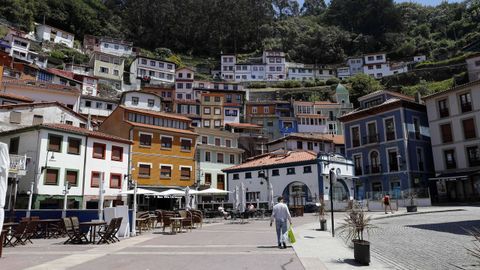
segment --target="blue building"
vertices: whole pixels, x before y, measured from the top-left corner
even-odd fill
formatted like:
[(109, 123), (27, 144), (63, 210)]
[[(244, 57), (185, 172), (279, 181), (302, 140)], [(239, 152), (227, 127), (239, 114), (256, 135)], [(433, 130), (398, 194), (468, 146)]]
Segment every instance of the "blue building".
[(279, 118), (279, 122), (280, 132), (282, 136), (283, 137), (292, 133), (294, 133), (298, 132), (298, 127), (296, 119), (294, 115), (294, 111), (291, 102), (287, 101), (276, 101), (276, 114)]
[(394, 92), (382, 90), (358, 98), (361, 107), (339, 118), (344, 124), (346, 156), (354, 161), (355, 174), (358, 179), (355, 185), (356, 197), (360, 199), (368, 198), (379, 199), (383, 193), (388, 192), (394, 196), (403, 190), (428, 187), (428, 178), (432, 176), (433, 170), (432, 154), (426, 107), (418, 103), (411, 97)]

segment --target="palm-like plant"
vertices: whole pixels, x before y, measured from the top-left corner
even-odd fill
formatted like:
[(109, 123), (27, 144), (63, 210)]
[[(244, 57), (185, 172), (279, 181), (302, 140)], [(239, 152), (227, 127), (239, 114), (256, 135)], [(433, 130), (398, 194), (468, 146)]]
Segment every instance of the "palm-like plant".
[(468, 232), (474, 237), (473, 243), (474, 241), (474, 247), (470, 248), (466, 248), (469, 254), (476, 258), (479, 262), (480, 264), (480, 229), (478, 228), (474, 228)]
[(351, 211), (348, 213), (344, 219), (344, 223), (343, 223), (337, 228), (339, 232), (344, 238), (347, 243), (351, 241), (364, 241), (364, 232), (367, 232), (367, 235), (372, 229), (377, 228), (371, 224), (371, 217), (366, 215), (364, 211), (355, 207), (353, 207)]

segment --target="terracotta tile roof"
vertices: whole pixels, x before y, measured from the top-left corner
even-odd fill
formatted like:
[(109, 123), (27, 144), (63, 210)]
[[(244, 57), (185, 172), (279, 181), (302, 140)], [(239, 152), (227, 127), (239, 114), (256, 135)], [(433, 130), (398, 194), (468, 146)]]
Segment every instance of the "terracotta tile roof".
[(67, 71), (53, 68), (49, 68), (46, 70), (56, 75), (72, 79), (74, 79), (74, 73), (70, 71)]
[(298, 113), (296, 116), (298, 117), (296, 118), (301, 117), (317, 118), (325, 118), (325, 119), (329, 117), (319, 114), (304, 114)]
[(426, 106), (413, 101), (403, 99), (395, 98), (391, 98), (380, 104), (371, 107), (365, 108), (358, 108), (350, 112), (345, 114), (337, 118), (342, 122), (346, 122), (357, 119), (361, 117), (370, 116), (383, 112), (387, 110), (391, 110), (393, 108), (404, 107), (426, 112)]
[(27, 102), (29, 103), (35, 101), (32, 99), (24, 96), (8, 93), (6, 93), (0, 92), (0, 97), (5, 98), (12, 99), (20, 101)]
[(320, 133), (292, 133), (282, 138), (268, 142), (267, 145), (275, 144), (276, 143), (291, 139), (300, 139), (316, 141), (320, 141), (332, 143), (332, 142), (337, 145), (343, 145), (344, 143), (344, 137), (343, 135), (339, 135)]
[(174, 119), (187, 121), (191, 121), (191, 119), (187, 117), (181, 116), (183, 115), (171, 113), (161, 112), (150, 110), (142, 109), (127, 107), (123, 105), (120, 105), (118, 106), (128, 111), (143, 113), (149, 114), (151, 115), (169, 118)]
[(101, 139), (115, 141), (128, 144), (132, 144), (133, 143), (129, 140), (98, 131), (94, 131), (83, 128), (77, 127), (70, 125), (65, 124), (49, 123), (45, 123), (38, 126), (43, 127), (50, 128), (63, 131), (72, 132), (84, 135)]
[(282, 150), (277, 152), (275, 152), (257, 156), (246, 160), (246, 162), (235, 166), (224, 169), (223, 171), (243, 170), (261, 167), (265, 167), (282, 164), (288, 164), (308, 161), (312, 161), (317, 159), (317, 154), (313, 152), (309, 151), (289, 151), (285, 154)]
[(133, 126), (141, 127), (146, 128), (152, 129), (161, 130), (169, 132), (180, 133), (192, 135), (198, 135), (198, 134), (191, 130), (187, 130), (172, 128), (164, 127), (153, 125), (146, 124), (133, 122), (129, 121), (124, 121), (127, 123)]
[(262, 128), (261, 126), (253, 124), (247, 123), (226, 123), (226, 125), (236, 128)]
[(358, 98), (358, 101), (362, 101), (380, 94), (389, 94), (395, 96), (399, 98), (408, 100), (413, 101), (416, 99), (414, 98), (397, 92), (385, 90), (380, 90), (370, 93)]

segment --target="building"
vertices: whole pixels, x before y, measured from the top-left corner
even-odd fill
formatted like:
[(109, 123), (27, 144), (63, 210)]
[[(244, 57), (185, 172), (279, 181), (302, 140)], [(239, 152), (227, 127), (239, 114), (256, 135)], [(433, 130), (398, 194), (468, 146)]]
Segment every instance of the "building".
[(122, 91), (123, 87), (124, 63), (124, 59), (118, 56), (101, 53), (96, 52), (91, 59), (91, 64), (94, 68), (94, 72), (93, 75), (99, 79), (98, 83), (106, 84), (118, 91)]
[(86, 128), (88, 125), (88, 118), (78, 113), (58, 102), (34, 102), (32, 103), (24, 103), (4, 105), (0, 106), (0, 131), (12, 130), (34, 125), (45, 124), (64, 124), (73, 126)]
[(238, 82), (249, 81), (279, 81), (287, 79), (287, 65), (284, 52), (267, 50), (263, 52), (261, 57), (254, 57), (244, 60), (239, 60), (235, 54), (221, 54), (221, 78), (227, 81), (234, 81)]
[(161, 102), (161, 97), (156, 94), (149, 92), (133, 90), (134, 91), (126, 91), (122, 93), (120, 100), (120, 104), (126, 106), (124, 107), (157, 111), (158, 112), (162, 111)]
[[(337, 182), (333, 185), (335, 206), (336, 210), (347, 205), (349, 200), (353, 200), (353, 162), (339, 155), (326, 155), (302, 150), (304, 151), (277, 151), (257, 156), (247, 160), (243, 163), (223, 170), (227, 175), (227, 190), (233, 191), (242, 184), (246, 187), (246, 203), (256, 203), (267, 209), (269, 202), (276, 201), (277, 196), (283, 196), (286, 202), (290, 207), (312, 205), (321, 201), (328, 201), (330, 184), (329, 173), (332, 169), (337, 175)], [(270, 183), (273, 189), (273, 193), (269, 189)], [(269, 197), (271, 192), (274, 198)]]
[(59, 209), (63, 208), (64, 193), (66, 180), (70, 186), (68, 197), (68, 209), (97, 209), (100, 191), (99, 186), (102, 180), (104, 181), (105, 205), (114, 205), (123, 204), (120, 192), (125, 191), (127, 186), (124, 176), (128, 174), (129, 151), (130, 141), (95, 131), (63, 124), (42, 124), (8, 131), (0, 133), (0, 141), (9, 145), (10, 154), (21, 155), (26, 155), (28, 159), (27, 174), (20, 179), (18, 186), (18, 208), (27, 208), (28, 197), (27, 193), (33, 184), (33, 198), (32, 209)]
[(23, 61), (26, 63), (34, 64), (40, 67), (45, 68), (47, 67), (48, 60), (47, 56), (31, 50), (31, 44), (34, 42), (29, 39), (27, 34), (19, 30), (11, 28), (8, 28), (8, 32), (0, 43), (0, 49), (7, 53), (12, 57), (18, 60)]
[(193, 185), (195, 181), (194, 173), (196, 168), (195, 159), (195, 150), (197, 135), (191, 127), (191, 121), (189, 118), (175, 114), (135, 108), (130, 108), (120, 104), (99, 127), (101, 131), (133, 141), (133, 143), (130, 154), (131, 158), (130, 168), (134, 169), (131, 173), (132, 180), (137, 181), (140, 187), (146, 187), (156, 189), (162, 189), (184, 187)]
[(434, 193), (435, 201), (478, 201), (480, 197), (480, 95), (480, 80), (472, 82), (424, 97), (427, 110), (431, 134), (432, 147), (435, 169), (435, 176), (429, 179), (435, 184)]
[(82, 95), (80, 99), (80, 103), (79, 112), (86, 117), (89, 117), (91, 121), (98, 122), (102, 122), (105, 118), (109, 116), (111, 112), (115, 110), (119, 103), (119, 100), (116, 98), (105, 98), (98, 96)]
[(207, 128), (195, 128), (195, 131), (199, 136), (196, 148), (197, 172), (197, 180), (198, 186), (212, 187), (224, 190), (226, 187), (226, 178), (224, 173), (222, 170), (241, 163), (244, 150), (238, 148), (238, 135), (230, 132)]
[(32, 103), (33, 101), (33, 100), (27, 97), (14, 94), (0, 93), (0, 105), (8, 105), (22, 103)]
[(175, 89), (173, 86), (155, 85), (145, 84), (142, 90), (142, 91), (146, 92), (153, 93), (161, 97), (161, 108), (166, 112), (174, 112), (174, 103)]
[(279, 124), (281, 136), (285, 136), (292, 133), (297, 132), (298, 132), (298, 127), (296, 119), (294, 115), (294, 110), (291, 102), (289, 101), (276, 101), (276, 114), (279, 118)]
[(275, 101), (248, 101), (246, 105), (245, 117), (247, 122), (263, 127), (263, 135), (267, 136), (267, 140), (272, 140), (281, 136), (279, 123), (280, 124), (279, 118), (276, 114), (276, 105)]
[(351, 76), (355, 76), (356, 74), (363, 73), (363, 69), (364, 61), (363, 57), (352, 57), (347, 59), (347, 64), (349, 68), (349, 75)]
[(224, 124), (223, 111), (224, 99), (224, 95), (220, 93), (203, 93), (201, 96), (202, 99), (201, 104), (201, 110), (202, 128), (221, 128)]
[(251, 157), (266, 153), (267, 151), (266, 143), (268, 142), (268, 138), (264, 132), (263, 127), (254, 124), (246, 123), (229, 123), (225, 125), (225, 130), (239, 135), (238, 142), (239, 148), (244, 149), (243, 160)]
[(201, 91), (197, 90), (194, 90), (194, 76), (195, 72), (192, 68), (184, 67), (176, 70), (175, 97), (175, 112), (183, 115), (187, 116), (192, 119), (192, 125), (196, 127), (202, 127), (201, 118), (201, 110), (200, 101), (201, 97), (200, 95)]
[(175, 63), (163, 60), (161, 60), (144, 56), (137, 56), (130, 66), (130, 83), (133, 85), (134, 89), (139, 90), (141, 87), (142, 82), (152, 84), (150, 85), (167, 84), (173, 84), (175, 81)]
[(4, 93), (23, 96), (28, 98), (36, 102), (52, 102), (56, 101), (77, 112), (78, 112), (81, 91), (78, 88), (67, 85), (55, 84), (41, 81), (7, 80), (4, 78), (1, 83), (1, 87)]
[(356, 193), (359, 199), (367, 198), (376, 200), (382, 198), (385, 192), (389, 192), (394, 198), (400, 196), (400, 191), (407, 190), (427, 193), (433, 162), (431, 152), (430, 134), (425, 106), (416, 102), (413, 98), (394, 92), (382, 90), (358, 98), (361, 107), (340, 117), (339, 120), (343, 122), (345, 131), (345, 140), (346, 156), (354, 161), (355, 169), (355, 175), (360, 179), (356, 184)]
[(352, 76), (350, 72), (350, 68), (348, 67), (340, 67), (338, 68), (337, 69), (337, 76), (340, 80), (344, 80)]
[(269, 152), (273, 152), (279, 150), (285, 150), (289, 151), (296, 150), (305, 150), (312, 151), (316, 153), (332, 153), (344, 155), (344, 136), (340, 135), (329, 134), (313, 133), (292, 133), (284, 137), (270, 141), (266, 145)]
[(287, 79), (292, 80), (299, 80), (303, 81), (310, 80), (327, 80), (331, 78), (335, 77), (335, 73), (333, 69), (318, 67), (314, 65), (310, 65), (298, 63), (287, 62)]
[(107, 37), (100, 37), (89, 35), (85, 35), (83, 44), (85, 51), (96, 52), (100, 52), (106, 54), (113, 55), (121, 57), (128, 57), (133, 55), (133, 43), (128, 41)]
[(74, 44), (74, 34), (53, 27), (48, 25), (42, 24), (38, 24), (36, 27), (36, 36), (37, 40), (41, 42), (44, 41), (48, 41), (53, 43), (62, 44), (70, 48), (73, 48)]
[(466, 59), (468, 75), (469, 81), (472, 82), (478, 80), (480, 80), (480, 53), (476, 53), (478, 54), (475, 54)]
[(407, 66), (403, 63), (392, 63), (388, 62), (385, 53), (375, 53), (369, 54), (364, 55), (364, 60), (363, 73), (375, 78), (379, 79), (383, 77), (397, 74), (407, 72), (408, 70)]

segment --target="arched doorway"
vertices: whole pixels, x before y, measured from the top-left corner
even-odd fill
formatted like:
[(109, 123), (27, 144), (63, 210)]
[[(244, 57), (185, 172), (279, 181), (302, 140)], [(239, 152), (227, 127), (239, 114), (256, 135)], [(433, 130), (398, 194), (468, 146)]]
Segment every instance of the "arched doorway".
[(307, 185), (302, 182), (296, 181), (287, 185), (284, 190), (282, 194), (286, 203), (291, 206), (303, 206), (307, 203), (312, 201), (312, 195), (310, 190)]
[(333, 200), (336, 201), (348, 201), (350, 196), (350, 193), (347, 185), (343, 179), (337, 179), (337, 180), (333, 185)]

